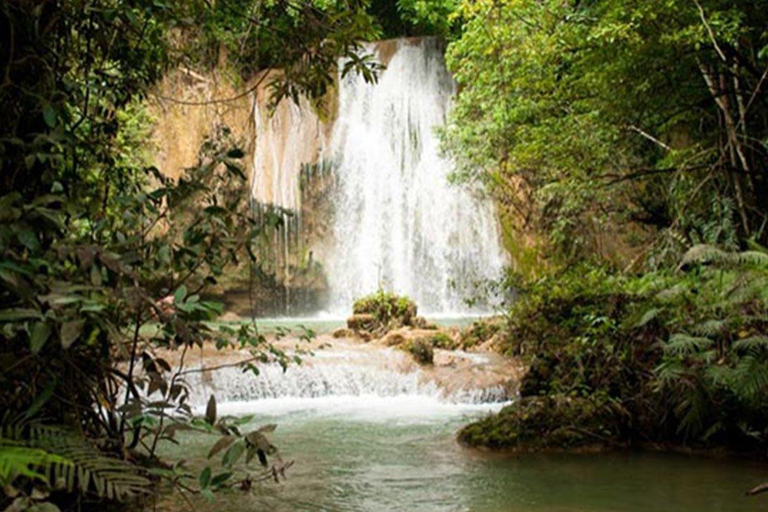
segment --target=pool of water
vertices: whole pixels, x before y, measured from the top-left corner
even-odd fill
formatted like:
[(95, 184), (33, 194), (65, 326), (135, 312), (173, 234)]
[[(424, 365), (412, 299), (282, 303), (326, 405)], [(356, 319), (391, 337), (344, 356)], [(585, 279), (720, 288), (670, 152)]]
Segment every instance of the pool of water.
[[(726, 512), (768, 510), (768, 498), (746, 497), (744, 491), (768, 479), (768, 465), (738, 460), (724, 460), (678, 455), (629, 453), (590, 455), (529, 455), (513, 457), (487, 454), (461, 447), (455, 440), (455, 432), (468, 421), (496, 409), (499, 405), (447, 404), (429, 396), (371, 397), (329, 397), (317, 399), (279, 399), (221, 405), (221, 413), (257, 413), (257, 424), (278, 423), (272, 438), (285, 460), (295, 461), (284, 482), (264, 484), (250, 494), (236, 492), (218, 497), (216, 503), (195, 502), (197, 512), (306, 511), (372, 511), (579, 512), (615, 511)], [(211, 440), (188, 436), (182, 446), (192, 465), (200, 465)], [(190, 505), (170, 499), (158, 509), (170, 511), (188, 510)]]

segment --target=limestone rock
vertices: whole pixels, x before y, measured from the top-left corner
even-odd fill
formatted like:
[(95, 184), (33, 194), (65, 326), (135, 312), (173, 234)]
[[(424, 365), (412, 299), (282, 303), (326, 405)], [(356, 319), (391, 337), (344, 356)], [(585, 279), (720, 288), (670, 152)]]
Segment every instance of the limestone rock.
[(351, 338), (355, 336), (355, 334), (353, 330), (346, 328), (338, 328), (332, 332), (332, 336), (337, 339), (342, 338)]
[(386, 335), (381, 339), (381, 343), (387, 346), (396, 346), (400, 345), (406, 341), (406, 338), (401, 332), (393, 331)]
[(366, 314), (356, 314), (348, 318), (347, 323), (347, 327), (352, 330), (357, 331), (370, 331), (376, 327), (376, 320), (374, 316), (370, 314)]

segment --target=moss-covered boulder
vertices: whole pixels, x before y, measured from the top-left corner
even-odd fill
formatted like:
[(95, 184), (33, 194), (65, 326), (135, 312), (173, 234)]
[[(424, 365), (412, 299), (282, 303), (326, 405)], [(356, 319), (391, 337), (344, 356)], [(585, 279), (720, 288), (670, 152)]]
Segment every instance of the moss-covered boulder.
[(434, 358), (434, 350), (431, 341), (426, 338), (416, 338), (416, 339), (405, 341), (400, 347), (411, 354), (416, 362), (422, 365), (432, 365)]
[(377, 328), (379, 324), (376, 318), (370, 314), (355, 314), (347, 320), (348, 329), (355, 332), (365, 331), (370, 332)]
[(499, 413), (464, 427), (459, 434), (460, 441), (470, 446), (482, 446), (494, 449), (508, 449), (524, 452), (611, 446), (623, 446), (624, 442), (621, 433), (627, 416), (622, 408), (603, 395), (595, 395), (588, 397), (568, 397), (564, 395), (525, 397), (505, 408)]
[(462, 330), (459, 342), (461, 347), (467, 349), (476, 347), (485, 343), (493, 339), (503, 328), (504, 318), (493, 317), (481, 319), (474, 322), (468, 327)]
[(353, 307), (353, 315), (348, 321), (348, 327), (356, 331), (364, 330), (375, 335), (382, 335), (388, 331), (406, 326), (413, 326), (417, 316), (417, 306), (412, 300), (406, 297), (379, 290), (375, 293), (361, 298), (355, 301)]

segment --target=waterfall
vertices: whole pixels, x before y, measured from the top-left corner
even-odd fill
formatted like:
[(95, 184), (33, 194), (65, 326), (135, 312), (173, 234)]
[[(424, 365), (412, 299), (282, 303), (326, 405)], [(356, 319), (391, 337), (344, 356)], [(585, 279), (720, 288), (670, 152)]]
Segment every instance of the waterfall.
[[(340, 79), (338, 113), (331, 139), (330, 149), (338, 181), (333, 246), (327, 266), (332, 311), (347, 311), (355, 298), (381, 287), (412, 297), (423, 311), (430, 313), (461, 313), (470, 310), (463, 302), (480, 281), (498, 278), (506, 261), (500, 245), (497, 222), (492, 203), (477, 196), (465, 186), (449, 184), (452, 163), (440, 155), (437, 129), (444, 124), (456, 87), (445, 66), (442, 43), (434, 38), (397, 40), (395, 49), (377, 84), (367, 84), (361, 76), (352, 74)], [(382, 47), (372, 44), (366, 48), (383, 58)]]
[[(467, 185), (449, 183), (453, 163), (440, 154), (437, 130), (444, 125), (457, 86), (445, 67), (443, 43), (434, 37), (385, 41), (364, 45), (385, 67), (374, 85), (353, 73), (340, 78), (328, 122), (323, 122), (307, 102), (282, 101), (274, 113), (267, 112), (267, 89), (258, 89), (254, 103), (256, 135), (252, 197), (260, 206), (286, 208), (294, 213), (283, 234), (275, 238), (274, 254), (285, 269), (301, 267), (308, 260), (322, 270), (325, 297), (314, 306), (336, 315), (348, 315), (354, 299), (381, 288), (412, 297), (425, 314), (458, 314), (488, 311), (487, 304), (478, 303), (473, 309), (464, 302), (478, 292), (478, 285), (500, 277), (507, 260), (500, 243), (499, 226), (492, 201)], [(329, 170), (331, 179), (323, 182), (303, 171), (315, 167)], [(292, 282), (287, 273), (283, 282)]]

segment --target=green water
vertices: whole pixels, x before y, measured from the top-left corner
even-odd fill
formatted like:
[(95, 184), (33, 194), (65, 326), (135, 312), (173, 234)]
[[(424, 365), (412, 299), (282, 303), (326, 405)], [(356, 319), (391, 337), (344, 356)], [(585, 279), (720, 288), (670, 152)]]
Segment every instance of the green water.
[[(279, 423), (272, 441), (280, 447), (284, 459), (296, 461), (285, 482), (266, 484), (250, 495), (239, 492), (219, 497), (214, 504), (195, 503), (198, 512), (293, 511), (398, 511), (557, 512), (618, 511), (731, 512), (768, 510), (768, 499), (747, 498), (744, 491), (768, 479), (768, 466), (758, 463), (675, 455), (645, 454), (576, 455), (530, 455), (513, 457), (484, 454), (462, 448), (455, 442), (455, 432), (469, 419), (486, 413), (487, 406), (444, 405), (429, 397), (330, 397), (312, 400), (287, 399), (240, 404), (227, 412), (243, 413), (250, 411), (258, 414), (259, 423)], [(184, 453), (199, 464), (207, 445), (200, 438), (188, 438)], [(188, 510), (185, 503), (165, 503), (160, 510)]]
[[(270, 334), (287, 329), (294, 333), (301, 333), (305, 327), (319, 334), (329, 333), (338, 328), (346, 327), (346, 319), (333, 317), (307, 317), (303, 318), (289, 317), (276, 317), (272, 318), (258, 318), (254, 320), (263, 334)], [(452, 316), (428, 316), (426, 319), (443, 327), (465, 327), (477, 320), (486, 317), (478, 315)], [(229, 325), (244, 322), (250, 322), (250, 319), (231, 322), (211, 322), (212, 326), (220, 323)]]

